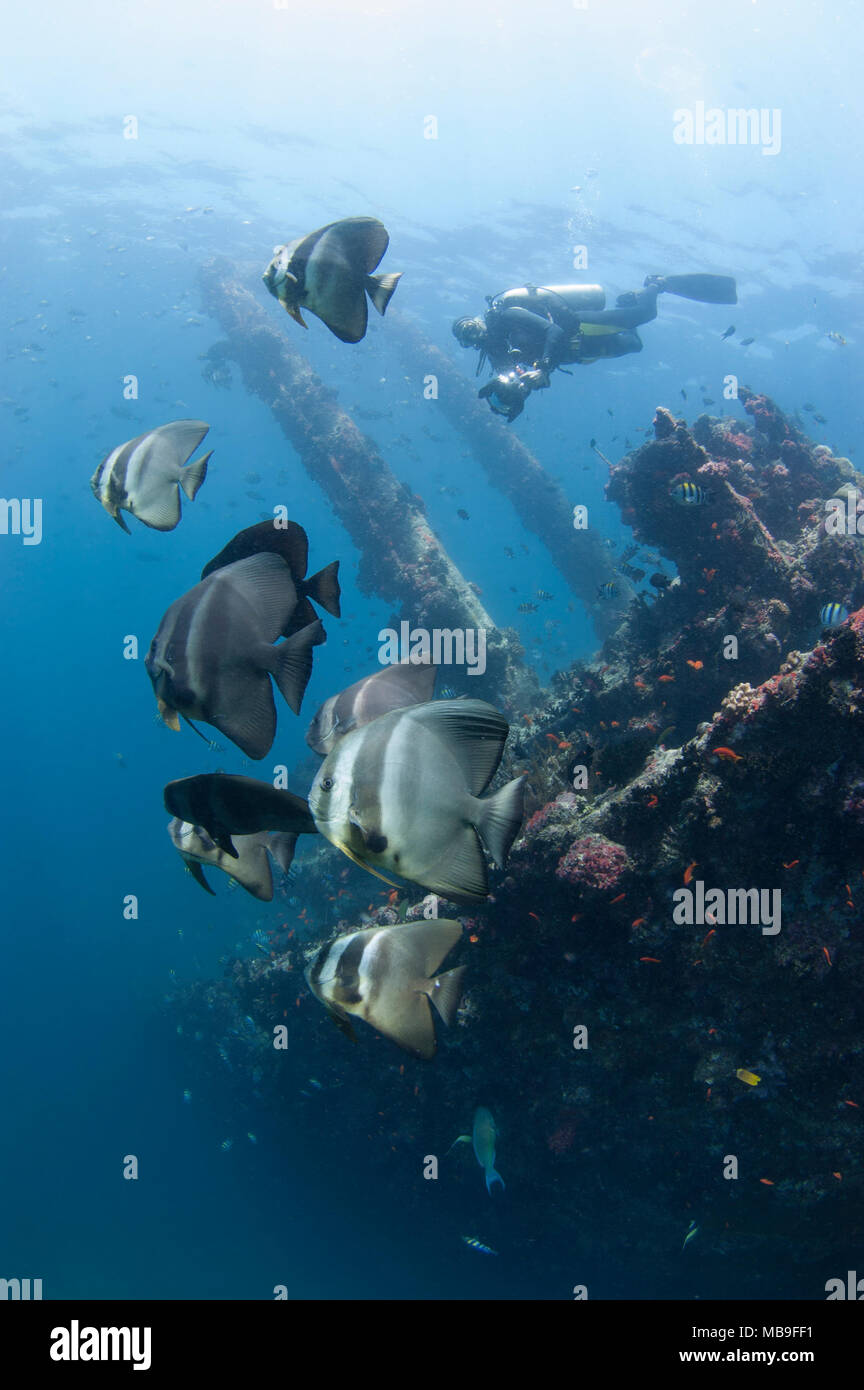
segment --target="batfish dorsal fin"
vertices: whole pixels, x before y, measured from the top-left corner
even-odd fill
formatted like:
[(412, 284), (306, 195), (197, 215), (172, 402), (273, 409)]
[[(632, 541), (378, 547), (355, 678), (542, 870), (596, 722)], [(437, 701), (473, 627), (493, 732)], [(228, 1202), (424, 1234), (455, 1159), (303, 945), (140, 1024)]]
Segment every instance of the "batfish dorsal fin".
[(464, 773), (469, 792), (479, 797), (486, 789), (498, 768), (509, 729), (507, 721), (494, 707), (481, 700), (465, 699), (457, 701), (441, 701), (428, 703), (406, 713), (405, 718), (417, 721), (444, 743)]
[(407, 925), (401, 930), (401, 938), (405, 943), (404, 950), (410, 953), (418, 977), (431, 977), (439, 967), (446, 956), (462, 935), (461, 923), (452, 919), (424, 919)]
[(191, 456), (201, 443), (210, 428), (208, 423), (198, 420), (191, 419), (170, 422), (151, 431), (149, 437), (148, 454), (153, 461), (162, 464), (172, 464), (179, 469)]
[(217, 573), (210, 583), (224, 587), (221, 591), (224, 595), (229, 590), (242, 599), (254, 613), (261, 634), (266, 634), (266, 640), (271, 643), (280, 635), (296, 605), (297, 591), (289, 569), (283, 560), (270, 552), (249, 557)]
[(389, 235), (381, 222), (374, 218), (366, 217), (345, 218), (331, 225), (326, 229), (327, 241), (336, 242), (353, 269), (367, 274), (377, 267), (389, 246)]
[(276, 521), (263, 521), (240, 531), (203, 569), (201, 575), (202, 580), (214, 571), (240, 560), (265, 552), (271, 552), (281, 556), (288, 565), (293, 578), (298, 581), (305, 577), (308, 563), (308, 538), (302, 526), (291, 520), (277, 526)]

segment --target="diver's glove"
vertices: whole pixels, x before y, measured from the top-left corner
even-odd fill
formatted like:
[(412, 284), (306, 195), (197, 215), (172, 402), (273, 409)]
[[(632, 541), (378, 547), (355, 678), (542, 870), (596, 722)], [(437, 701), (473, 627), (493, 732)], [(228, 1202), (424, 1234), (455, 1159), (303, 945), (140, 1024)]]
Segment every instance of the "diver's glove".
[(550, 378), (549, 374), (551, 365), (544, 359), (541, 363), (523, 374), (521, 380), (529, 392), (535, 390), (548, 388), (550, 384)]

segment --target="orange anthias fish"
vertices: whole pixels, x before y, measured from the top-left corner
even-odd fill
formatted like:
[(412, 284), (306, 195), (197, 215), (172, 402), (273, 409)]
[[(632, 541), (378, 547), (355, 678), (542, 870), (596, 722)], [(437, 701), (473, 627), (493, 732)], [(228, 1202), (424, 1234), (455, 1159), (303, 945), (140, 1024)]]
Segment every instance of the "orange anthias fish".
[(691, 660), (687, 659), (687, 665), (694, 669), (698, 671), (703, 669), (703, 662), (700, 660)]
[(685, 870), (683, 880), (684, 884), (686, 885), (690, 883), (692, 879), (694, 870), (698, 865), (698, 861), (693, 861)]
[(659, 682), (666, 683), (673, 682), (675, 678), (674, 675), (664, 674), (658, 677)]
[(712, 750), (715, 755), (727, 760), (736, 762), (742, 760), (742, 757), (729, 748), (724, 746), (720, 746)]

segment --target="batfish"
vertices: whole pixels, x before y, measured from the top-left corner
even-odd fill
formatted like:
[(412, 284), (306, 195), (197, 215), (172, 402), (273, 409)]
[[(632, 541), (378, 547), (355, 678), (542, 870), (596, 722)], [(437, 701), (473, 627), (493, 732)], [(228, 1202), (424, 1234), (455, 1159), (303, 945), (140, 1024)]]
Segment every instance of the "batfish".
[(102, 461), (90, 480), (93, 493), (108, 513), (128, 535), (129, 529), (119, 512), (126, 510), (150, 528), (162, 531), (174, 530), (181, 518), (179, 486), (192, 501), (205, 480), (212, 450), (195, 462), (184, 466), (207, 434), (210, 425), (200, 420), (181, 420), (162, 425), (115, 448)]
[(354, 343), (363, 339), (367, 329), (366, 294), (383, 317), (402, 272), (373, 274), (388, 248), (389, 235), (379, 220), (367, 217), (354, 217), (334, 222), (288, 244), (274, 248), (274, 255), (262, 278), (268, 289), (282, 304), (294, 320), (306, 328), (300, 309), (305, 308), (318, 317), (343, 342)]
[(349, 1016), (360, 1017), (409, 1052), (427, 1060), (435, 1056), (436, 1042), (430, 1001), (447, 1025), (453, 1022), (461, 997), (464, 965), (434, 977), (434, 973), (463, 932), (458, 920), (427, 920), (381, 928), (370, 928), (344, 934), (323, 946), (305, 973), (309, 986), (343, 1031), (356, 1042)]
[(348, 687), (338, 695), (329, 697), (317, 712), (306, 734), (306, 742), (316, 752), (324, 756), (331, 752), (337, 740), (352, 730), (366, 725), (383, 714), (413, 705), (430, 701), (433, 694), (437, 668), (431, 665), (389, 665)]
[(273, 520), (260, 522), (241, 531), (204, 567), (200, 576), (203, 581), (216, 571), (240, 560), (262, 553), (280, 554), (288, 566), (298, 595), (297, 605), (282, 635), (288, 637), (314, 621), (317, 616), (309, 601), (313, 600), (336, 618), (341, 616), (338, 576), (339, 561), (332, 562), (310, 578), (306, 578), (308, 562), (308, 537), (302, 526), (292, 521)]
[(489, 797), (480, 799), (498, 768), (508, 730), (506, 719), (490, 705), (477, 699), (435, 701), (385, 714), (342, 737), (320, 767), (309, 794), (309, 807), (320, 832), (355, 862), (373, 872), (386, 869), (445, 897), (481, 902), (488, 894), (487, 870), (481, 839), (498, 865), (503, 867), (523, 817), (524, 776), (513, 780)]
[(218, 569), (175, 601), (168, 609), (151, 644), (145, 663), (164, 723), (179, 731), (179, 714), (189, 720), (200, 719), (219, 729), (251, 758), (260, 759), (270, 751), (276, 731), (276, 711), (270, 680), (271, 674), (290, 708), (298, 714), (311, 671), (313, 647), (326, 640), (324, 629), (317, 619), (276, 646), (276, 640), (288, 629), (299, 599), (288, 565), (278, 554), (261, 553)]
[(251, 895), (262, 901), (271, 901), (273, 897), (273, 877), (268, 853), (286, 874), (293, 860), (297, 835), (281, 833), (238, 836), (236, 843), (237, 856), (232, 858), (216, 844), (202, 827), (175, 818), (168, 824), (168, 832), (172, 842), (196, 881), (210, 894), (214, 895), (203, 872), (202, 865), (210, 865), (221, 870), (236, 880)]
[(268, 831), (315, 834), (317, 828), (306, 801), (288, 791), (275, 788), (271, 783), (236, 774), (212, 773), (178, 779), (167, 784), (163, 792), (164, 808), (178, 820), (190, 823), (207, 834), (217, 847), (233, 858), (239, 857), (231, 836), (249, 836)]

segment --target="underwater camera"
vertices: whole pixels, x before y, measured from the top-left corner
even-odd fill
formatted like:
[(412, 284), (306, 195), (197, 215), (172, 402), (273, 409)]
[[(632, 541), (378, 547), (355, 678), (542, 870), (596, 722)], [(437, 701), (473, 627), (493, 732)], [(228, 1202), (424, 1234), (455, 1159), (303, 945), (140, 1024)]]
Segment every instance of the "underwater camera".
[(493, 412), (506, 417), (510, 423), (521, 413), (525, 402), (532, 390), (545, 388), (549, 383), (548, 375), (538, 368), (527, 370), (517, 367), (508, 372), (500, 373), (482, 387), (478, 394), (481, 399), (487, 399)]

